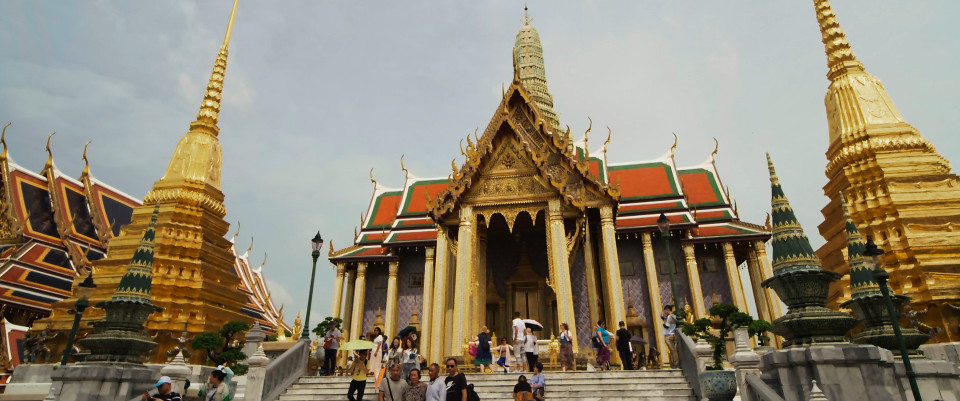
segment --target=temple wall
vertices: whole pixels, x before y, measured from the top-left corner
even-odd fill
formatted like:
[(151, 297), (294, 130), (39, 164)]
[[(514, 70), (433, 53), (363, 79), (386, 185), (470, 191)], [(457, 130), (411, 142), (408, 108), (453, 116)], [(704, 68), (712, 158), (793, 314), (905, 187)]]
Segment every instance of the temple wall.
[[(619, 239), (617, 243), (621, 277), (623, 288), (624, 310), (628, 308), (631, 299), (640, 319), (644, 320), (646, 331), (645, 335), (648, 340), (656, 335), (650, 323), (654, 321), (650, 304), (650, 297), (647, 282), (647, 274), (643, 256), (642, 239), (632, 237)], [(615, 327), (618, 322), (608, 322), (608, 329)]]
[(571, 292), (574, 298), (574, 314), (576, 321), (576, 326), (575, 328), (579, 347), (584, 351), (590, 349), (593, 324), (590, 314), (589, 303), (589, 296), (586, 284), (585, 267), (585, 260), (582, 246), (574, 259), (570, 269), (571, 283)]
[(363, 333), (368, 333), (373, 329), (378, 307), (382, 310), (386, 307), (386, 298), (387, 290), (386, 286), (388, 274), (388, 265), (385, 263), (370, 263), (367, 269), (362, 330)]
[[(652, 241), (652, 245), (654, 253), (654, 258), (657, 264), (658, 280), (661, 299), (661, 305), (670, 305), (674, 304), (672, 293), (670, 271), (667, 265), (667, 258), (662, 238), (659, 234), (655, 234)], [(672, 258), (676, 267), (676, 283), (679, 301), (683, 304), (689, 295), (689, 283), (684, 255), (681, 244), (676, 236), (670, 240)]]
[[(410, 318), (415, 309), (421, 322), (423, 317), (422, 313), (423, 281), (425, 254), (423, 248), (417, 247), (418, 248), (405, 249), (401, 251), (400, 256), (398, 280), (397, 325), (397, 330), (401, 330), (409, 324)], [(415, 287), (411, 285), (415, 277), (419, 277), (420, 284)]]
[[(710, 244), (695, 244), (695, 254), (697, 259), (705, 308), (707, 311), (713, 304), (713, 294), (716, 292), (721, 303), (734, 304), (731, 294), (729, 280), (726, 271), (726, 267), (721, 243), (712, 243)], [(744, 285), (749, 285), (749, 281), (745, 281)], [(713, 266), (709, 265), (713, 262)]]

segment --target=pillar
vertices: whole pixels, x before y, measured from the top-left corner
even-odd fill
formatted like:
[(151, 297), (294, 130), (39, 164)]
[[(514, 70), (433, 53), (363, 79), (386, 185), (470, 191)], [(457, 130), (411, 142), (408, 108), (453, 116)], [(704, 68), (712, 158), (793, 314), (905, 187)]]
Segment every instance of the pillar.
[(723, 248), (727, 274), (731, 292), (731, 297), (734, 305), (738, 307), (741, 312), (750, 313), (745, 297), (742, 284), (733, 249), (731, 242), (723, 242)]
[(350, 333), (352, 334), (354, 338), (358, 338), (364, 332), (362, 332), (365, 290), (365, 277), (367, 269), (367, 262), (359, 262), (357, 268), (357, 273), (354, 285), (354, 291)]
[(474, 242), (476, 217), (473, 213), (471, 206), (461, 205), (458, 238), (457, 260), (454, 295), (453, 319), (449, 328), (452, 333), (450, 355), (462, 355), (461, 345), (465, 342), (464, 338), (468, 335), (468, 331), (471, 326), (469, 319), (473, 316), (470, 294), (475, 283), (472, 282), (474, 265)]
[(773, 318), (771, 318), (769, 311), (769, 306), (766, 299), (764, 291), (761, 285), (761, 274), (756, 252), (752, 248), (748, 252), (748, 261), (747, 259), (749, 277), (755, 303), (757, 307), (757, 318), (772, 322)]
[(399, 265), (399, 261), (395, 260), (388, 263), (389, 273), (387, 287), (387, 295), (385, 317), (385, 334), (390, 338), (396, 337), (398, 331), (397, 327), (397, 302), (398, 294), (397, 281)]
[[(566, 322), (571, 328), (573, 353), (579, 352), (572, 292), (569, 263), (569, 257), (566, 244), (565, 230), (562, 212), (562, 204), (560, 199), (553, 199), (548, 202), (548, 219), (549, 241), (548, 248), (553, 259), (554, 275), (555, 282), (551, 284), (556, 295), (557, 307), (557, 317), (559, 321), (554, 326), (558, 327), (559, 323)], [(546, 329), (543, 337), (546, 337)], [(551, 330), (559, 330), (554, 328)]]
[[(585, 281), (587, 288), (590, 328), (600, 317), (600, 313), (598, 309), (598, 294), (596, 278), (596, 264), (589, 220), (589, 217), (585, 217), (585, 237), (583, 246), (585, 263)], [(571, 332), (576, 330), (576, 327), (571, 326)]]
[[(254, 401), (261, 401), (263, 389), (265, 382), (266, 368), (271, 360), (265, 354), (260, 345), (254, 354), (244, 362), (249, 366), (245, 391), (245, 400)], [(185, 395), (185, 392), (180, 393)]]
[(660, 316), (663, 310), (659, 288), (658, 273), (655, 261), (654, 252), (652, 245), (651, 232), (644, 232), (642, 235), (642, 241), (644, 260), (650, 299), (650, 303), (652, 319), (650, 325), (654, 328), (658, 351), (663, 355), (668, 355), (665, 340), (663, 333), (663, 322)]
[(603, 284), (607, 300), (607, 318), (608, 330), (619, 321), (626, 321), (625, 310), (625, 303), (623, 297), (622, 284), (619, 267), (619, 259), (617, 249), (612, 206), (607, 205), (600, 208), (601, 220), (601, 228), (604, 252), (604, 273), (605, 279)]
[[(689, 286), (692, 297), (692, 307), (696, 318), (701, 318), (707, 316), (705, 306), (699, 272), (695, 254), (695, 244), (684, 244), (682, 245), (685, 258), (688, 277)], [(680, 308), (677, 304), (675, 307)]]
[(335, 286), (333, 294), (333, 300), (332, 300), (330, 316), (335, 318), (339, 317), (343, 318), (340, 314), (344, 284), (344, 277), (346, 268), (345, 264), (341, 262), (336, 264), (337, 272), (335, 282)]
[[(352, 324), (353, 306), (355, 287), (356, 270), (350, 270), (348, 269), (343, 279), (344, 283), (343, 285), (345, 293), (344, 298), (339, 315), (343, 320), (342, 327), (345, 330), (350, 330)], [(351, 334), (353, 333), (351, 329)]]
[[(761, 283), (769, 278), (773, 277), (772, 267), (767, 255), (765, 241), (757, 240), (752, 244), (756, 253), (758, 261), (760, 265)], [(769, 312), (771, 316), (770, 322), (783, 315), (779, 299), (772, 289), (764, 288), (762, 291), (769, 307)]]
[(437, 232), (436, 258), (435, 263), (432, 308), (433, 313), (430, 340), (430, 353), (428, 356), (429, 362), (441, 363), (446, 351), (443, 349), (445, 329), (445, 310), (447, 302), (448, 274), (449, 269), (448, 265), (449, 253), (448, 249), (446, 229), (439, 225)]
[(432, 333), (427, 330), (431, 330), (432, 316), (432, 302), (433, 292), (432, 294), (434, 275), (434, 266), (435, 248), (428, 245), (425, 249), (425, 259), (423, 283), (422, 309), (421, 318), (421, 328), (419, 349), (422, 355), (429, 357), (431, 350), (431, 341)]

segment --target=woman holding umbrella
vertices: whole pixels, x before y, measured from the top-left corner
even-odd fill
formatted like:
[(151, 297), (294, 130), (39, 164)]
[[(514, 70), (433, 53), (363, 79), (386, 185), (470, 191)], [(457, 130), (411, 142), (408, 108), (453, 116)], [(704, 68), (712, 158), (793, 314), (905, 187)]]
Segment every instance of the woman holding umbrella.
[(352, 376), (347, 396), (349, 401), (362, 400), (366, 385), (369, 370), (367, 360), (368, 350), (377, 346), (371, 342), (363, 340), (354, 340), (342, 345), (340, 349), (345, 351), (356, 350), (356, 358), (350, 366), (346, 373)]

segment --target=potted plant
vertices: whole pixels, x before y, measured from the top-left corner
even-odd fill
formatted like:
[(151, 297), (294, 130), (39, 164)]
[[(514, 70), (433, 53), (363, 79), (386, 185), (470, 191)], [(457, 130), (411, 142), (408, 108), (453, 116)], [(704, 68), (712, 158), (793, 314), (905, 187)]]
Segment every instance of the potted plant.
[(726, 339), (731, 331), (739, 327), (749, 327), (753, 322), (753, 318), (747, 314), (740, 311), (736, 306), (728, 304), (714, 304), (710, 309), (711, 318), (701, 318), (688, 325), (683, 326), (683, 334), (705, 340), (710, 346), (713, 352), (712, 358), (713, 364), (706, 367), (706, 371), (700, 373), (700, 386), (704, 397), (712, 401), (723, 401), (732, 400), (737, 394), (737, 384), (734, 370), (725, 370), (723, 365), (726, 354)]
[(755, 336), (757, 340), (758, 348), (766, 348), (768, 349), (767, 345), (771, 338), (765, 334), (772, 327), (771, 323), (761, 319), (756, 319), (750, 324), (748, 329), (751, 336)]

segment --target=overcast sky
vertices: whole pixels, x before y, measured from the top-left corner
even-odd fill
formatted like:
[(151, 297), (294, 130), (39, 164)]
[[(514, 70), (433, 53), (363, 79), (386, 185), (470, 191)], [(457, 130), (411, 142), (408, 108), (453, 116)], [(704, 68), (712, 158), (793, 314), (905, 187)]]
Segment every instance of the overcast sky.
[[(500, 99), (501, 84), (511, 80), (511, 50), (523, 16), (523, 1), (426, 2), (318, 1), (242, 1), (240, 5), (230, 50), (220, 122), (223, 151), (223, 188), (232, 233), (241, 221), (240, 248), (245, 249), (254, 236), (253, 263), (270, 254), (264, 270), (276, 303), (285, 304), (288, 321), (306, 305), (310, 271), (310, 240), (318, 230), (339, 248), (348, 245), (370, 196), (369, 168), (383, 185), (401, 187), (400, 154), (411, 172), (422, 177), (446, 176), (462, 137), (487, 124)], [(823, 99), (827, 85), (825, 60), (812, 1), (612, 1), (562, 2), (529, 1), (530, 13), (542, 39), (549, 87), (562, 122), (581, 134), (592, 116), (596, 133), (612, 127), (611, 163), (652, 159), (665, 152), (679, 133), (678, 162), (681, 166), (703, 162), (719, 139), (718, 168), (745, 221), (763, 224), (770, 196), (764, 152), (771, 152), (786, 191), (815, 248), (824, 242), (818, 233), (828, 138)], [(93, 175), (140, 199), (163, 173), (177, 143), (195, 117), (227, 22), (232, 1), (118, 1), (48, 2), (4, 0), (0, 4), (0, 122), (13, 121), (6, 135), (13, 160), (38, 172), (45, 162), (44, 141), (55, 130), (52, 146), (58, 168), (78, 178), (83, 142), (93, 140), (89, 153)], [(904, 117), (953, 162), (960, 161), (956, 120), (960, 110), (960, 1), (836, 0), (833, 6), (858, 58), (883, 82)], [(311, 321), (328, 315), (335, 271), (321, 258)]]

